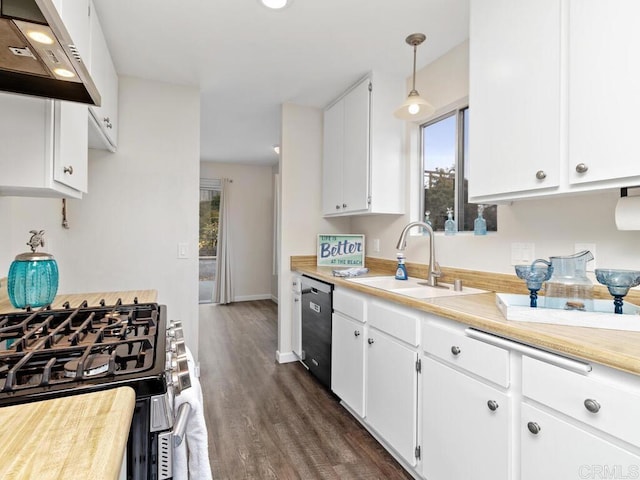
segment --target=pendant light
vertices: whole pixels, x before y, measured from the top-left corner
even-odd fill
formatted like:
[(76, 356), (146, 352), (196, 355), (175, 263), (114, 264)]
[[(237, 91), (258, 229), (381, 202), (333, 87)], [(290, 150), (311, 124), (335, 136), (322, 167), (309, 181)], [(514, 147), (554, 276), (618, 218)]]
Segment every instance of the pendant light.
[(412, 88), (406, 100), (394, 113), (395, 117), (402, 120), (417, 121), (425, 118), (434, 113), (435, 109), (428, 101), (421, 97), (415, 87), (416, 73), (416, 58), (417, 46), (423, 43), (426, 37), (423, 33), (415, 33), (410, 35), (406, 39), (406, 43), (413, 46), (413, 67)]

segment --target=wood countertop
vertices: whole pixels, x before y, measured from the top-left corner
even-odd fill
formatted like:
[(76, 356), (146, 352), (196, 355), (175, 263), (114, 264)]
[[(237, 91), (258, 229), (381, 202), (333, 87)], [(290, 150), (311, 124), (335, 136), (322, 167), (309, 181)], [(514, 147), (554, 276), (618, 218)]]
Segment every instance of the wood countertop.
[[(599, 363), (616, 369), (640, 375), (640, 332), (623, 331), (511, 321), (506, 320), (496, 305), (494, 292), (517, 293), (527, 293), (524, 283), (514, 275), (495, 274), (442, 268), (444, 282), (451, 283), (453, 278), (462, 278), (464, 285), (492, 291), (489, 293), (439, 298), (427, 300), (414, 299), (409, 297), (355, 283), (332, 275), (332, 267), (315, 267), (315, 257), (291, 257), (291, 269), (331, 283), (385, 299), (410, 307), (451, 319), (478, 329), (549, 351), (560, 353), (576, 358)], [(367, 258), (366, 264), (370, 271), (367, 276), (392, 275), (395, 270), (395, 262)], [(421, 266), (407, 264), (410, 276), (426, 277), (418, 273)], [(629, 300), (638, 303), (638, 292), (630, 292)], [(600, 288), (596, 288), (596, 298), (605, 295)]]
[[(52, 309), (61, 308), (64, 303), (68, 301), (71, 307), (78, 306), (85, 300), (87, 301), (89, 306), (98, 306), (103, 298), (107, 305), (114, 305), (119, 298), (125, 304), (134, 302), (134, 298), (137, 298), (139, 303), (153, 303), (157, 301), (157, 290), (132, 290), (130, 291), (96, 292), (89, 293), (63, 294), (57, 295), (52, 303)], [(13, 307), (8, 298), (6, 287), (6, 279), (0, 279), (0, 286), (0, 313), (6, 313), (22, 311)]]
[(0, 408), (0, 477), (4, 480), (87, 480), (116, 480), (119, 475), (135, 404), (135, 392), (129, 386), (113, 389)]

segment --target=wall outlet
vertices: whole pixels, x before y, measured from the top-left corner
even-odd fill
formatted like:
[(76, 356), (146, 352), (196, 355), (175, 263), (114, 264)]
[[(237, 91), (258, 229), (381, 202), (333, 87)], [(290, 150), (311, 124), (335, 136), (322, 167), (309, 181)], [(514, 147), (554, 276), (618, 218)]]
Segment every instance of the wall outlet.
[(375, 238), (377, 239), (372, 239), (371, 244), (371, 251), (376, 253), (380, 252), (380, 239), (379, 239)]
[(511, 244), (511, 265), (529, 264), (535, 260), (535, 243), (521, 243), (517, 242)]
[(592, 243), (574, 243), (574, 252), (577, 253), (584, 250), (589, 250), (592, 254), (594, 258), (592, 261), (587, 262), (586, 267), (586, 272), (594, 272), (597, 267), (596, 260), (597, 262), (596, 248), (596, 244)]

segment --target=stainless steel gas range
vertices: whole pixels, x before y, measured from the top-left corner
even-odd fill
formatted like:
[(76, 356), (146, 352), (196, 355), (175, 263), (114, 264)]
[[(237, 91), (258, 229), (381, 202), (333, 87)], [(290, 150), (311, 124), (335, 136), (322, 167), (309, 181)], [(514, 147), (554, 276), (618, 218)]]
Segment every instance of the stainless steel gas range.
[(181, 441), (189, 411), (189, 404), (183, 404), (177, 413), (174, 408), (174, 397), (191, 384), (182, 329), (179, 322), (167, 323), (166, 306), (155, 304), (123, 304), (119, 301), (114, 305), (87, 306), (86, 302), (75, 308), (67, 304), (61, 309), (52, 310), (45, 307), (39, 310), (5, 314), (0, 314), (0, 407), (123, 386), (129, 386), (136, 391), (136, 403), (127, 448), (127, 480), (167, 480), (173, 478), (172, 461), (173, 446)]

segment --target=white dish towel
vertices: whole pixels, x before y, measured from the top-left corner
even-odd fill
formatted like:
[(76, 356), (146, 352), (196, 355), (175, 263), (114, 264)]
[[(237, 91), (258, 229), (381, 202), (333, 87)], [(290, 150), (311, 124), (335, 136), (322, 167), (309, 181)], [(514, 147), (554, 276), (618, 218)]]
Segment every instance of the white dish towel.
[(199, 380), (195, 375), (194, 359), (189, 349), (187, 348), (188, 365), (191, 378), (191, 387), (184, 390), (175, 399), (175, 412), (184, 403), (189, 403), (191, 408), (183, 441), (178, 447), (174, 447), (173, 464), (173, 480), (212, 480), (212, 474), (209, 461), (207, 429), (204, 416), (202, 391)]

